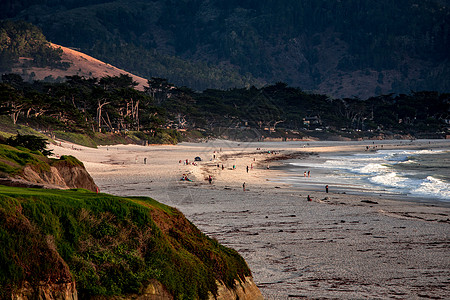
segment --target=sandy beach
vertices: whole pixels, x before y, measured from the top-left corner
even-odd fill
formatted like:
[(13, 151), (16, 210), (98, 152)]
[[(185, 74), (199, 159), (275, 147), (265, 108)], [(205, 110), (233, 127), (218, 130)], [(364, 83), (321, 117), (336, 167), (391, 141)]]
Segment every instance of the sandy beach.
[[(102, 192), (123, 196), (149, 196), (160, 202), (176, 207), (203, 232), (227, 246), (235, 249), (244, 257), (253, 273), (254, 279), (266, 299), (318, 298), (357, 299), (416, 299), (421, 298), (446, 299), (450, 298), (450, 202), (421, 200), (417, 201), (366, 193), (362, 194), (330, 190), (328, 194), (324, 190), (309, 186), (297, 187), (276, 180), (284, 175), (279, 166), (288, 158), (306, 159), (332, 153), (355, 153), (364, 151), (366, 145), (388, 149), (450, 149), (450, 141), (310, 142), (242, 143), (218, 140), (205, 143), (182, 143), (176, 146), (168, 145), (145, 146), (130, 145), (102, 146), (98, 150), (62, 142), (52, 147), (56, 155), (71, 154), (82, 161)], [(182, 181), (183, 173), (192, 181)], [(192, 163), (198, 155), (203, 161)], [(210, 175), (213, 183), (207, 182)], [(307, 195), (311, 196), (311, 201), (307, 201)]]

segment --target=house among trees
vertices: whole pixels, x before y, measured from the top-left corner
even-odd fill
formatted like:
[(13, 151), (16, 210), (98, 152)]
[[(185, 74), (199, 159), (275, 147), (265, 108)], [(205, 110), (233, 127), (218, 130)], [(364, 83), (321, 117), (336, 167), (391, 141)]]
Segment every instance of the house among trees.
[(303, 124), (308, 127), (310, 127), (312, 125), (322, 125), (322, 122), (318, 116), (314, 116), (310, 117), (307, 117), (303, 118)]

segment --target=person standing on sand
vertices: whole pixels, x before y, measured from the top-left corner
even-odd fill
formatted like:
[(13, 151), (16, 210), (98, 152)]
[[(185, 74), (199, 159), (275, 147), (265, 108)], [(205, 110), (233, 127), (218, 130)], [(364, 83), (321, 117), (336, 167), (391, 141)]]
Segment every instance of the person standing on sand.
[(327, 194), (329, 192), (328, 187), (328, 185), (325, 186), (326, 192)]
[(308, 177), (310, 177), (310, 171), (308, 171)]
[(247, 165), (246, 170), (248, 174), (249, 171), (249, 167)]
[(210, 174), (208, 180), (210, 185), (211, 183), (212, 185), (212, 178)]
[(307, 195), (307, 201), (312, 201), (310, 195)]
[(242, 186), (243, 186), (243, 191), (245, 192), (246, 191), (245, 182), (244, 182)]

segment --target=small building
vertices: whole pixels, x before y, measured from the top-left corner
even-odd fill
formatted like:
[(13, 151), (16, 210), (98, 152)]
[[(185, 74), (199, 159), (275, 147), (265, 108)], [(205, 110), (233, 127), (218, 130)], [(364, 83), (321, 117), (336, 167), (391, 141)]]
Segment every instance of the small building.
[(317, 116), (313, 116), (311, 117), (307, 117), (303, 118), (303, 124), (307, 126), (316, 125), (321, 125), (322, 123), (319, 117)]

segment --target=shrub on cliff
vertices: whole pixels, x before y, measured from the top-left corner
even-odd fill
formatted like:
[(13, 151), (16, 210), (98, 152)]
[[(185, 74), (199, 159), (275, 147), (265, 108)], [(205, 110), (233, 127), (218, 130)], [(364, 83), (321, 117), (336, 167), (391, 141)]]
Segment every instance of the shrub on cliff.
[(48, 156), (52, 154), (52, 151), (46, 149), (48, 144), (49, 144), (47, 140), (41, 137), (40, 137), (33, 135), (21, 135), (20, 133), (15, 136), (9, 137), (6, 141), (7, 144), (14, 147), (23, 147), (28, 149), (32, 151), (36, 151), (40, 152), (43, 156)]

